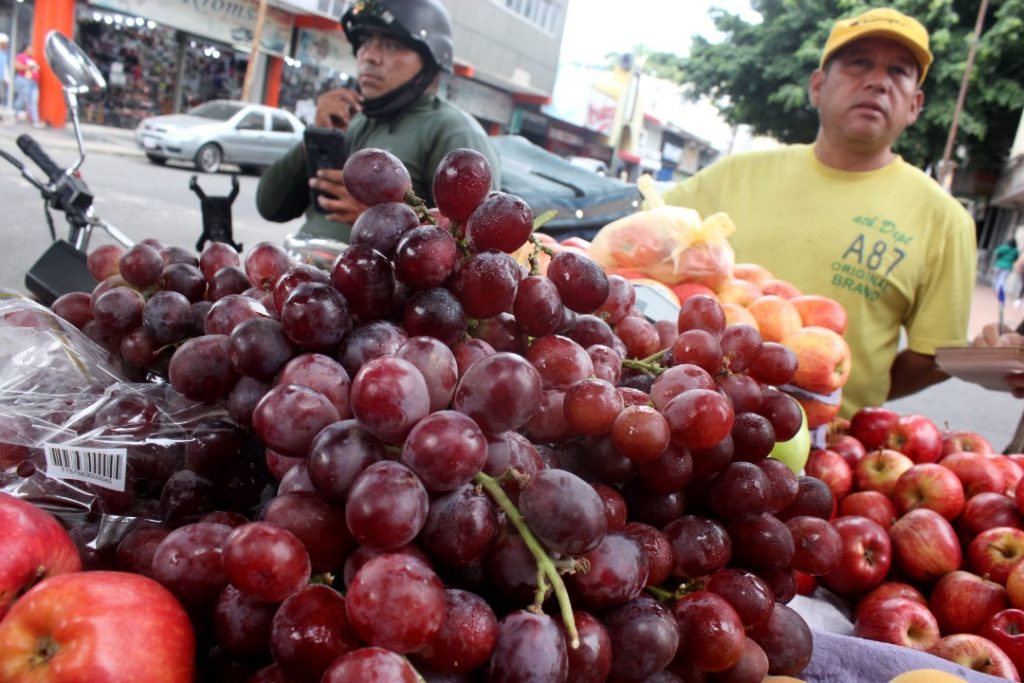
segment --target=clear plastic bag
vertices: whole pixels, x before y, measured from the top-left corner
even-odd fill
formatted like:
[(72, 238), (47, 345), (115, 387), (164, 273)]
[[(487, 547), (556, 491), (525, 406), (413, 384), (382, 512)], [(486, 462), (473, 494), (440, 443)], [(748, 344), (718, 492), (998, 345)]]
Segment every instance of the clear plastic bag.
[(694, 282), (716, 289), (730, 277), (735, 263), (735, 254), (727, 239), (735, 232), (735, 226), (725, 213), (714, 214), (702, 220), (697, 212), (687, 208), (665, 205), (645, 180), (646, 176), (637, 182), (650, 208), (619, 219), (602, 228), (595, 237), (590, 249), (590, 255), (607, 270), (635, 270), (669, 285), (685, 282)]
[[(168, 521), (168, 506), (160, 500), (165, 482), (186, 467), (186, 452), (197, 428), (236, 430), (223, 406), (199, 403), (182, 397), (165, 382), (126, 382), (115, 358), (75, 327), (38, 304), (15, 293), (0, 291), (0, 490), (29, 501), (53, 514), (78, 536), (86, 536), (82, 545), (94, 549), (109, 547), (140, 520)], [(257, 490), (264, 485), (257, 471), (252, 484)], [(259, 501), (259, 493), (249, 496), (253, 505)]]

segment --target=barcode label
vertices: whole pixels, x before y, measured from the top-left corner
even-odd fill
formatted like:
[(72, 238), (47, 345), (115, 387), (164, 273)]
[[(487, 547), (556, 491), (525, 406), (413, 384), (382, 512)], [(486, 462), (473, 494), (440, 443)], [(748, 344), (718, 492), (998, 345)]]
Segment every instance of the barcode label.
[(60, 445), (44, 444), (44, 449), (48, 476), (62, 480), (67, 479), (87, 481), (102, 487), (122, 492), (125, 490), (127, 449), (103, 449), (75, 447)]

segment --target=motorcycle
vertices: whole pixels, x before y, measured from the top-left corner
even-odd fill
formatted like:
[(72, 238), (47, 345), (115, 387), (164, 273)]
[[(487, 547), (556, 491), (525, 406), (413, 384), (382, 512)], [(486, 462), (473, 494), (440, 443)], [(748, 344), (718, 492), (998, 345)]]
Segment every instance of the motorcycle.
[[(74, 291), (91, 291), (97, 283), (87, 268), (86, 253), (94, 231), (102, 230), (118, 243), (127, 248), (135, 244), (128, 236), (96, 214), (93, 204), (94, 196), (79, 172), (86, 156), (78, 114), (78, 97), (101, 93), (106, 87), (105, 79), (95, 64), (73, 41), (57, 31), (50, 31), (45, 38), (44, 49), (47, 62), (60, 81), (66, 106), (70, 113), (78, 149), (78, 159), (70, 166), (62, 169), (30, 135), (22, 134), (15, 140), (21, 152), (39, 167), (46, 179), (41, 180), (15, 156), (0, 148), (0, 156), (17, 168), (23, 177), (39, 191), (44, 201), (44, 208), (52, 244), (25, 274), (25, 286), (42, 303), (48, 305), (61, 295)], [(51, 210), (65, 214), (68, 225), (67, 236), (58, 238)]]

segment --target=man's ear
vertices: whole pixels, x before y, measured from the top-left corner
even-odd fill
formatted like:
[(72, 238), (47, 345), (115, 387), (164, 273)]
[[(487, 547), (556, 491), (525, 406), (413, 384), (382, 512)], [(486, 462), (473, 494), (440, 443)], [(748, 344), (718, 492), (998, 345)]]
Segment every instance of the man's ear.
[(820, 68), (816, 68), (812, 73), (809, 80), (808, 91), (811, 103), (816, 108), (818, 107), (820, 91), (826, 76), (824, 71)]
[(908, 126), (914, 123), (918, 118), (923, 109), (924, 99), (924, 94), (922, 89), (918, 88), (915, 93), (912, 100), (907, 123)]

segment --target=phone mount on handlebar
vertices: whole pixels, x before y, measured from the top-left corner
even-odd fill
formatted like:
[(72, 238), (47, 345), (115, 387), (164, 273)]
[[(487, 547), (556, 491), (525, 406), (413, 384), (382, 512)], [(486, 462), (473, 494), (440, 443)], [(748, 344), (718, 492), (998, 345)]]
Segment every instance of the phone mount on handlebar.
[(243, 248), (241, 244), (233, 241), (232, 205), (239, 192), (239, 183), (237, 174), (232, 174), (232, 190), (228, 196), (207, 196), (198, 183), (198, 179), (196, 175), (191, 176), (188, 187), (199, 197), (203, 223), (203, 231), (196, 244), (196, 250), (201, 253), (207, 241), (214, 242), (221, 242), (231, 245), (237, 252), (242, 252)]

